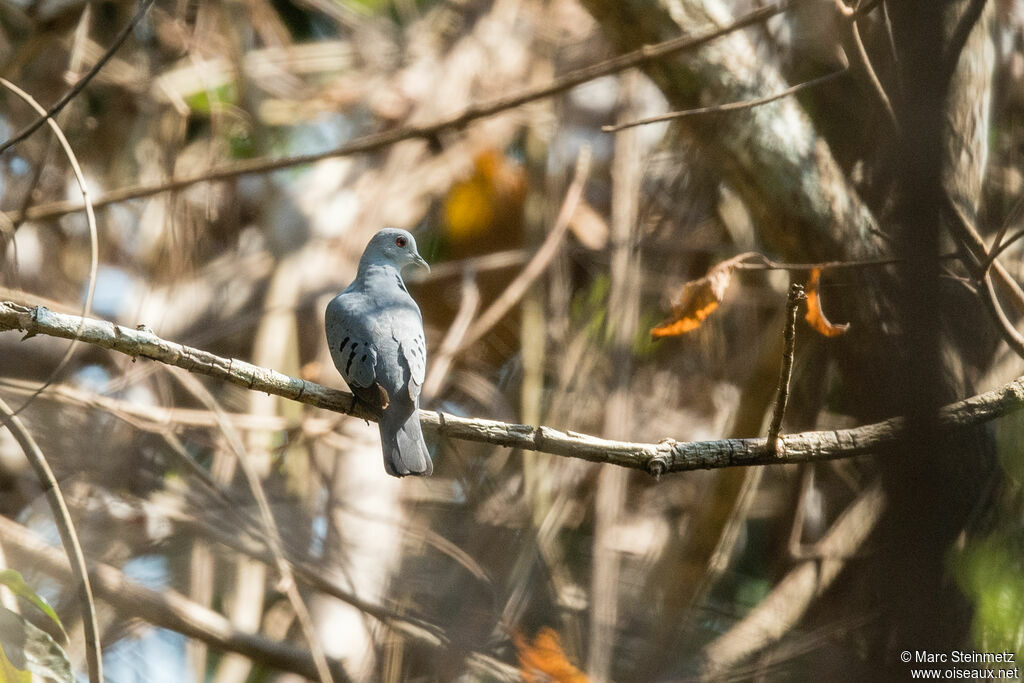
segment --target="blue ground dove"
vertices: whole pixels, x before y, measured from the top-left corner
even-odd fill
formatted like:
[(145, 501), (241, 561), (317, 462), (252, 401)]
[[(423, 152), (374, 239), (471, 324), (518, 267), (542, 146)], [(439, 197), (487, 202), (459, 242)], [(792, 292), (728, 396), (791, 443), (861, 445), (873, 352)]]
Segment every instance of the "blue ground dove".
[(419, 395), (425, 376), (426, 350), (421, 312), (405, 287), (401, 272), (405, 266), (414, 265), (430, 268), (418, 253), (414, 237), (403, 229), (387, 228), (376, 233), (365, 248), (354, 281), (328, 304), (325, 317), (327, 338), (334, 363), (356, 397), (380, 414), (379, 424), (385, 470), (392, 476), (430, 475), (434, 467), (424, 441), (418, 415)]

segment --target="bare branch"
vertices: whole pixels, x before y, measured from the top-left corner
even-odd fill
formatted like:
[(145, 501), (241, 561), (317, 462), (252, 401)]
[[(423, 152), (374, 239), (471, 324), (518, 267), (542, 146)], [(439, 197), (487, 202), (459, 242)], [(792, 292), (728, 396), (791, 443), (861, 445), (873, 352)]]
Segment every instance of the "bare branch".
[[(813, 263), (789, 263), (777, 262), (758, 252), (747, 252), (732, 259), (740, 261), (733, 267), (737, 270), (784, 270), (788, 271), (835, 270), (844, 270), (859, 269), (897, 265), (906, 263), (906, 259), (901, 257), (883, 257), (871, 259), (857, 259), (819, 262)], [(953, 252), (939, 255), (938, 259), (942, 261), (962, 259), (961, 254)], [(749, 259), (756, 259), (756, 262), (750, 262)]]
[(1004, 223), (1001, 227), (999, 233), (993, 243), (993, 246), (989, 253), (987, 260), (982, 263), (983, 272), (988, 272), (992, 265), (998, 257), (1017, 241), (1024, 237), (1024, 230), (1020, 230), (1003, 240), (1008, 224)]
[(513, 249), (466, 258), (447, 261), (437, 264), (431, 264), (431, 269), (429, 273), (421, 270), (410, 274), (406, 278), (406, 282), (416, 284), (426, 282), (431, 282), (463, 275), (467, 271), (478, 274), (482, 272), (517, 267), (528, 263), (532, 255), (532, 250), (526, 249)]
[[(654, 444), (616, 441), (573, 432), (476, 418), (467, 418), (420, 410), (420, 418), (426, 430), (439, 436), (541, 452), (643, 470), (655, 475), (701, 469), (824, 461), (863, 455), (898, 443), (905, 437), (905, 421), (898, 417), (851, 429), (805, 432), (786, 435), (779, 438), (777, 452), (769, 448), (765, 438), (730, 439), (681, 443), (669, 438)], [(81, 324), (80, 340), (135, 357), (144, 357), (254, 390), (276, 395), (327, 410), (370, 420), (375, 419), (350, 394), (235, 359), (229, 359), (158, 337), (147, 329), (130, 329), (109, 322), (55, 313), (44, 308), (32, 308), (10, 302), (0, 302), (0, 330), (24, 330), (27, 338), (40, 334), (70, 339)], [(941, 430), (954, 430), (982, 424), (1024, 408), (1024, 376), (993, 390), (947, 405), (939, 411), (936, 426)]]
[(843, 69), (792, 86), (774, 94), (755, 99), (672, 112), (664, 114), (613, 125), (606, 125), (601, 128), (602, 132), (615, 132), (638, 126), (699, 115), (723, 113), (752, 108), (773, 102), (801, 91), (830, 81), (846, 74), (849, 69)]
[(1005, 343), (1020, 357), (1024, 359), (1024, 338), (1013, 323), (1007, 316), (999, 300), (993, 285), (993, 280), (990, 272), (982, 276), (978, 294), (982, 302), (997, 325)]
[(788, 402), (795, 349), (796, 325), (798, 309), (801, 302), (807, 299), (802, 286), (793, 282), (788, 293), (784, 332), (784, 346), (777, 393), (777, 397), (767, 437), (769, 448), (776, 449), (783, 419)]
[(836, 8), (845, 24), (843, 40), (843, 50), (848, 60), (856, 65), (855, 70), (861, 79), (865, 81), (868, 88), (877, 98), (895, 132), (900, 134), (900, 124), (890, 100), (872, 65), (860, 35), (854, 8), (847, 7), (842, 0), (834, 0)]
[[(985, 272), (990, 272), (994, 282), (1005, 295), (1009, 297), (1011, 303), (1018, 314), (1024, 315), (1024, 291), (997, 258), (989, 261), (989, 252), (975, 225), (952, 197), (948, 193), (944, 193), (946, 214), (950, 217), (954, 235), (959, 239), (964, 248), (977, 264), (974, 268), (968, 259), (964, 259), (964, 263), (976, 278), (980, 279)], [(980, 270), (984, 267), (986, 271)]]
[(480, 297), (475, 271), (468, 268), (463, 271), (459, 307), (451, 325), (440, 345), (438, 352), (434, 356), (422, 389), (423, 400), (427, 404), (439, 394), (455, 356), (463, 342), (467, 331), (478, 309)]
[(946, 211), (950, 218), (954, 231), (964, 249), (971, 258), (964, 258), (963, 263), (979, 282), (981, 299), (999, 328), (1005, 342), (1020, 356), (1024, 358), (1024, 337), (1018, 331), (1003, 309), (994, 285), (999, 285), (1009, 298), (1018, 315), (1024, 314), (1024, 292), (998, 259), (1000, 252), (998, 243), (989, 251), (973, 223), (949, 193), (943, 193), (946, 204)]
[(973, 29), (981, 17), (986, 5), (986, 0), (970, 0), (969, 4), (958, 21), (956, 27), (945, 48), (943, 56), (944, 78), (948, 79), (952, 77)]

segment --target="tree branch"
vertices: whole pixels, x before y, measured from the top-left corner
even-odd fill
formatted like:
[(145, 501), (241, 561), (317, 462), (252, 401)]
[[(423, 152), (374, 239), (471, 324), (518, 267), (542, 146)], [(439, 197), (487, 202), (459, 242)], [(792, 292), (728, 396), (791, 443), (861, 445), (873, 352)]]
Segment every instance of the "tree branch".
[[(614, 441), (574, 432), (484, 419), (460, 417), (420, 410), (421, 421), (426, 431), (445, 437), (534, 451), (642, 470), (654, 475), (701, 469), (824, 461), (863, 455), (900, 442), (905, 436), (905, 421), (898, 417), (851, 429), (805, 432), (779, 436), (777, 451), (768, 447), (766, 438), (730, 439), (681, 443), (669, 438), (656, 443)], [(0, 330), (24, 330), (27, 338), (37, 335), (72, 338), (80, 327), (79, 340), (135, 357), (144, 357), (255, 390), (275, 395), (331, 411), (370, 420), (375, 418), (348, 393), (235, 359), (229, 359), (161, 338), (143, 326), (133, 330), (109, 322), (57, 313), (41, 307), (34, 308), (11, 302), (0, 302)], [(978, 425), (1024, 408), (1024, 376), (995, 389), (948, 405), (940, 409), (936, 426), (944, 432)]]
[(792, 372), (795, 350), (796, 327), (797, 315), (800, 303), (806, 301), (807, 297), (802, 286), (796, 283), (791, 283), (787, 303), (784, 331), (784, 347), (776, 400), (767, 436), (768, 448), (776, 449), (779, 436), (789, 397)]
[(847, 74), (849, 69), (845, 68), (789, 87), (781, 91), (759, 98), (672, 112), (616, 124), (602, 126), (602, 132), (612, 133), (634, 127), (692, 116), (724, 113), (746, 109), (764, 105), (795, 94), (805, 89), (811, 88), (836, 79)]

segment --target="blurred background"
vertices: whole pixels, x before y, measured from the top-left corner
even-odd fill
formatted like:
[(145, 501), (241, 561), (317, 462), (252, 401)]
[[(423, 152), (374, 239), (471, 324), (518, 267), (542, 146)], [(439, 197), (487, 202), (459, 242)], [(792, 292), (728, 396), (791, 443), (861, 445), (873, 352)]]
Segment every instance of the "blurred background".
[[(1024, 371), (984, 303), (983, 249), (1005, 243), (995, 305), (1019, 319), (1020, 229), (1024, 127), (1024, 3), (1014, 0), (862, 3), (803, 0), (706, 45), (389, 145), (302, 163), (365, 136), (425, 126), (651, 43), (711, 32), (763, 6), (751, 0), (155, 0), (107, 65), (56, 118), (78, 159), (97, 210), (98, 263), (91, 315), (332, 387), (345, 388), (324, 345), (323, 311), (350, 281), (369, 236), (391, 224), (412, 230), (433, 272), (408, 277), (424, 317), (429, 353), (423, 408), (639, 442), (764, 436), (781, 364), (786, 290), (809, 269), (736, 269), (689, 332), (652, 339), (651, 329), (692, 315), (682, 287), (727, 258), (749, 251), (794, 264), (922, 256), (938, 270), (921, 354), (911, 281), (894, 265), (824, 270), (820, 294), (826, 315), (849, 332), (829, 338), (800, 321), (787, 431), (850, 427), (997, 387)], [(62, 364), (68, 341), (0, 334), (0, 395), (22, 418), (56, 472), (89, 560), (119, 570), (124, 590), (97, 589), (105, 669), (109, 681), (292, 681), (316, 674), (238, 456), (258, 474), (320, 644), (340, 680), (855, 680), (908, 677), (901, 650), (1024, 652), (1024, 529), (1021, 524), (1024, 419), (1011, 417), (967, 434), (829, 464), (715, 470), (654, 477), (609, 465), (453, 440), (433, 441), (435, 477), (398, 480), (384, 475), (376, 426), (83, 344)], [(90, 230), (68, 159), (46, 127), (0, 157), (0, 299), (78, 314), (90, 291)], [(140, 8), (125, 1), (13, 0), (0, 4), (0, 73), (48, 107), (94, 65)], [(57, 543), (53, 520), (19, 445), (0, 430), (0, 565), (18, 570), (65, 620), (68, 657), (84, 672), (80, 613), (70, 583), (26, 533)], [(608, 132), (603, 127), (682, 109), (753, 100), (837, 71), (838, 76), (773, 103)], [(965, 246), (963, 228), (908, 180), (919, 167), (935, 170), (936, 187), (982, 240), (982, 253)], [(9, 139), (38, 115), (7, 90), (0, 97), (0, 138)], [(47, 619), (5, 593), (4, 604), (51, 632)], [(932, 244), (917, 241), (915, 214), (939, 232)]]

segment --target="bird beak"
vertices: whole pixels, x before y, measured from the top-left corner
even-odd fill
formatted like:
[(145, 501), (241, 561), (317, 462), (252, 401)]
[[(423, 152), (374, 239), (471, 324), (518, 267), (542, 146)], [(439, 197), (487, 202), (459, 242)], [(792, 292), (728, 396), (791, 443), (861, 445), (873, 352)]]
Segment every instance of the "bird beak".
[(426, 261), (418, 254), (414, 254), (413, 264), (423, 268), (428, 274), (430, 271), (430, 267)]

